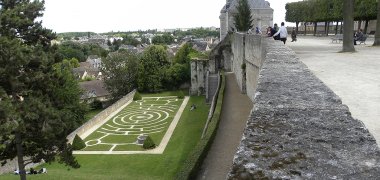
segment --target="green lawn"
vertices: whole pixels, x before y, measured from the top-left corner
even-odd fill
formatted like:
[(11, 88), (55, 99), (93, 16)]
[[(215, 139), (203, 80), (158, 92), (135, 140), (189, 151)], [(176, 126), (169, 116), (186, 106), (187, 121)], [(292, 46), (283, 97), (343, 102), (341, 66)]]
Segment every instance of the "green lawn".
[[(163, 154), (159, 155), (145, 155), (141, 154), (137, 155), (75, 155), (82, 167), (78, 169), (69, 169), (65, 166), (57, 163), (53, 163), (49, 165), (43, 165), (48, 169), (48, 174), (30, 175), (27, 176), (28, 179), (90, 179), (96, 179), (100, 180), (109, 179), (140, 179), (144, 180), (147, 179), (160, 179), (165, 180), (174, 178), (177, 172), (182, 166), (189, 153), (199, 140), (208, 114), (209, 106), (204, 103), (205, 101), (204, 97), (191, 97), (171, 138)], [(0, 175), (0, 179), (17, 179), (20, 177), (13, 175)], [(197, 104), (197, 109), (193, 111), (188, 110), (192, 104)]]
[(84, 140), (88, 146), (82, 150), (87, 151), (107, 151), (114, 147), (113, 151), (135, 151), (137, 150), (144, 151), (141, 145), (135, 144), (138, 136), (142, 134), (150, 136), (157, 146), (161, 141), (184, 99), (179, 99), (176, 97), (169, 96), (151, 97), (147, 97), (143, 95), (143, 100), (134, 101), (127, 106), (87, 137)]

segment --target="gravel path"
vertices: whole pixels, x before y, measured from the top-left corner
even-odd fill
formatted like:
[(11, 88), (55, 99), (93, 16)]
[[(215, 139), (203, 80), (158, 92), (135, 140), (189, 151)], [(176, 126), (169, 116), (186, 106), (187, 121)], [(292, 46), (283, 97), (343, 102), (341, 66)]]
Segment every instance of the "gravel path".
[(218, 180), (225, 179), (227, 174), (230, 170), (232, 163), (233, 157), (237, 149), (236, 149), (240, 142), (249, 115), (252, 108), (252, 103), (246, 94), (241, 94), (236, 81), (235, 75), (231, 73), (226, 73), (226, 86), (221, 116), (221, 120), (219, 126), (216, 137), (199, 173), (197, 179)]

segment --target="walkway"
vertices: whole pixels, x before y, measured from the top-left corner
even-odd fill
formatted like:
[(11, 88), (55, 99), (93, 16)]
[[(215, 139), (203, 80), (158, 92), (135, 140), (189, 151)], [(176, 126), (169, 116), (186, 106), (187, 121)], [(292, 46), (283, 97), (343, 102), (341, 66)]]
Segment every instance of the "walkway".
[(221, 116), (221, 120), (219, 126), (216, 137), (206, 158), (203, 164), (200, 172), (197, 179), (218, 180), (225, 179), (232, 165), (233, 158), (239, 144), (249, 115), (252, 108), (252, 103), (249, 98), (245, 95), (240, 93), (234, 74), (228, 73), (226, 76), (226, 86)]
[(342, 99), (343, 103), (349, 107), (353, 117), (362, 121), (377, 141), (378, 145), (380, 144), (380, 58), (380, 47), (370, 47), (373, 43), (373, 38), (369, 38), (366, 45), (360, 45), (354, 46), (357, 52), (353, 53), (338, 53), (342, 48), (342, 43), (331, 43), (331, 38), (321, 37), (299, 36), (297, 42), (290, 42), (286, 44), (293, 49), (300, 58), (301, 61), (305, 63), (314, 74), (320, 79)]

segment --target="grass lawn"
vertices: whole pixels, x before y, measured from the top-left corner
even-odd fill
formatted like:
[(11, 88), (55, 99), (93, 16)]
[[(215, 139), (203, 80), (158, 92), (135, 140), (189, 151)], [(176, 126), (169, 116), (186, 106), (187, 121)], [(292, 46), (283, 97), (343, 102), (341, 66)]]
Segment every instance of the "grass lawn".
[[(173, 179), (178, 171), (182, 166), (184, 161), (195, 146), (199, 140), (208, 114), (209, 106), (205, 104), (205, 97), (191, 97), (171, 138), (163, 154), (159, 155), (146, 155), (142, 154), (134, 155), (75, 155), (82, 167), (78, 169), (68, 169), (66, 166), (56, 163), (49, 164), (43, 166), (47, 168), (48, 174), (30, 175), (27, 176), (28, 179), (88, 179), (94, 180), (115, 179), (135, 179), (150, 180), (163, 179), (161, 180)], [(19, 176), (11, 175), (0, 175), (0, 179), (19, 179)], [(197, 104), (197, 109), (193, 111), (188, 110), (192, 104)]]

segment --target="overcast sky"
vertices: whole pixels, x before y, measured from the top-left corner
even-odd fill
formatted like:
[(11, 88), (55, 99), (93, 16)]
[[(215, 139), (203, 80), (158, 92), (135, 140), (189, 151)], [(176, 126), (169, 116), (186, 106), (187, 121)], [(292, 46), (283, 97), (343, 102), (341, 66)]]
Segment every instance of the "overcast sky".
[[(44, 26), (56, 32), (83, 32), (90, 31), (99, 33), (113, 31), (124, 31), (154, 29), (187, 28), (196, 27), (220, 27), (219, 20), (220, 11), (226, 2), (226, 0), (135, 0), (45, 0), (45, 11), (42, 19)], [(268, 0), (274, 10), (274, 22), (279, 24), (280, 22), (285, 21), (285, 6), (286, 2), (301, 1), (299, 0)]]

